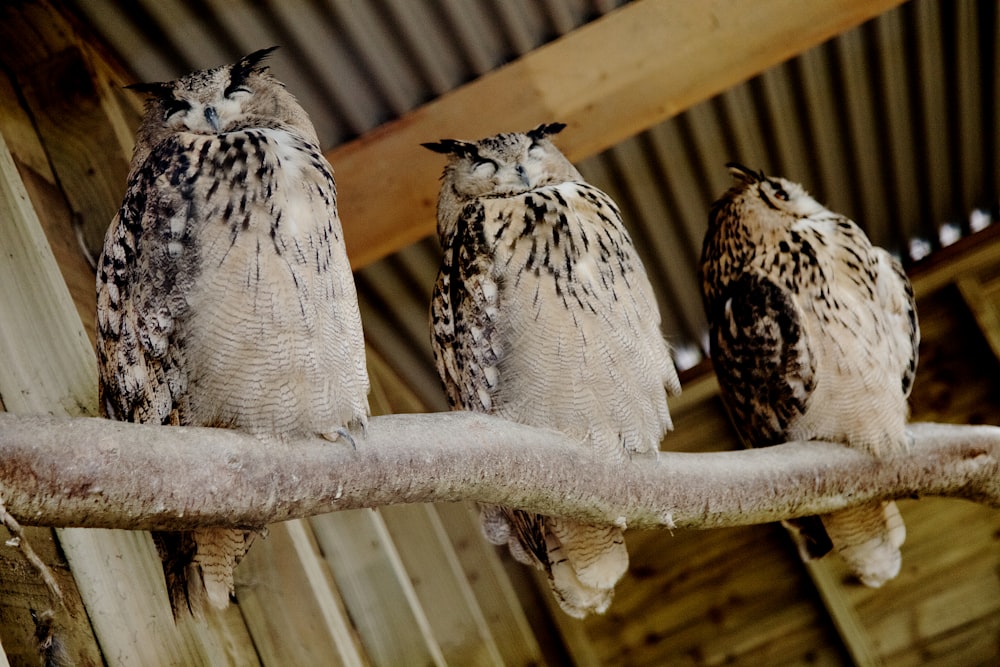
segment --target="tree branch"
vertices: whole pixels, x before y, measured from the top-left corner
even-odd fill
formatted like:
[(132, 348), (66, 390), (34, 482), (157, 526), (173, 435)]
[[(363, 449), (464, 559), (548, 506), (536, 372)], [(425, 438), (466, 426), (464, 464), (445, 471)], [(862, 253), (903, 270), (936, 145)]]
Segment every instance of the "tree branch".
[(707, 528), (760, 523), (835, 510), (872, 499), (930, 495), (962, 497), (1000, 507), (1000, 427), (918, 424), (910, 426), (914, 441), (911, 454), (878, 461), (835, 443), (790, 443), (766, 449), (698, 454), (662, 452), (658, 460), (616, 464), (604, 463), (558, 432), (527, 427), (484, 415), (453, 413), (375, 417), (355, 450), (345, 443), (312, 439), (267, 442), (232, 430), (128, 424), (93, 418), (29, 417), (0, 413), (0, 495), (12, 516), (29, 525), (181, 530), (210, 524), (249, 527), (337, 510), (416, 502), (475, 500), (598, 522), (624, 522), (635, 528)]

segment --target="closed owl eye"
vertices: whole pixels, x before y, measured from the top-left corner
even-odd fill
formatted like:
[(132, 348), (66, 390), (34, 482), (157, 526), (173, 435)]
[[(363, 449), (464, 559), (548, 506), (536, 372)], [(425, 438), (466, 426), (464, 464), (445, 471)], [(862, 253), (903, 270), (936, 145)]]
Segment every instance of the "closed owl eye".
[(497, 163), (490, 159), (477, 157), (473, 160), (472, 169), (477, 175), (483, 176), (487, 176), (491, 175), (497, 171), (498, 167)]
[(172, 99), (168, 99), (164, 101), (165, 112), (164, 110), (164, 120), (166, 120), (177, 113), (189, 110), (191, 106), (189, 102), (185, 100)]
[(238, 93), (248, 94), (252, 94), (252, 90), (247, 87), (243, 85), (230, 85), (225, 89), (224, 93), (227, 98), (231, 98)]

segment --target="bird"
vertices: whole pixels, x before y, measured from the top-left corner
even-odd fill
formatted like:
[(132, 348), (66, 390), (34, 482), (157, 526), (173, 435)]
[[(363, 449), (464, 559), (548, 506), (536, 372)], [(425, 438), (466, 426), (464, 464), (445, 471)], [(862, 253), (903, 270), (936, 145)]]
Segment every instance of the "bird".
[[(589, 184), (550, 139), (566, 127), (563, 123), (545, 123), (527, 132), (499, 134), (473, 142), (448, 139), (421, 145), (447, 157), (437, 204), (437, 231), (444, 255), (432, 293), (430, 323), (434, 359), (451, 409), (493, 414), (514, 422), (561, 431), (604, 460), (621, 463), (656, 460), (661, 438), (672, 429), (666, 394), (680, 394), (680, 382), (662, 332), (656, 297), (615, 202), (606, 193)], [(568, 615), (579, 618), (608, 610), (616, 584), (629, 568), (622, 521), (615, 525), (592, 525), (514, 508), (480, 505), (482, 532), (491, 543), (508, 546), (512, 557), (545, 573), (556, 600)]]
[[(908, 399), (916, 372), (920, 336), (913, 290), (900, 262), (887, 251), (872, 244), (858, 223), (819, 204), (800, 184), (732, 163), (727, 165), (737, 183), (712, 205), (699, 267), (703, 302), (709, 326), (710, 356), (731, 421), (746, 446), (763, 447), (790, 441), (829, 441), (843, 444), (877, 458), (906, 453), (912, 443), (907, 431)], [(876, 589), (899, 574), (906, 531), (900, 512), (893, 501), (873, 501), (828, 514), (787, 521), (803, 559), (812, 560), (836, 550), (860, 583)]]
[[(115, 420), (163, 425), (219, 427), (253, 434), (264, 448), (298, 437), (319, 437), (352, 445), (367, 425), (369, 384), (356, 291), (343, 240), (333, 169), (320, 150), (318, 138), (308, 115), (284, 85), (271, 75), (263, 61), (277, 46), (250, 53), (231, 65), (196, 71), (174, 81), (133, 84), (130, 89), (146, 95), (145, 112), (136, 137), (124, 198), (108, 229), (97, 269), (99, 400), (102, 415)], [(234, 593), (233, 571), (262, 526), (153, 532), (175, 617), (186, 611), (197, 617), (210, 607), (225, 609)]]

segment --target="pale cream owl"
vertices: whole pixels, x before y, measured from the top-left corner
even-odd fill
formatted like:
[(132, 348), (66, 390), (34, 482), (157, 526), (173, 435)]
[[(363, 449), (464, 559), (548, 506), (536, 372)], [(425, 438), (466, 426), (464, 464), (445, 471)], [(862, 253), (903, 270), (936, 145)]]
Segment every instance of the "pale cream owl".
[[(258, 435), (264, 448), (272, 438), (318, 435), (354, 443), (348, 429), (366, 426), (368, 381), (356, 292), (344, 245), (332, 168), (321, 153), (313, 126), (295, 98), (260, 63), (274, 49), (264, 49), (227, 66), (195, 72), (172, 82), (132, 85), (150, 96), (137, 139), (124, 200), (108, 231), (97, 274), (98, 343), (101, 407), (107, 417), (127, 421), (240, 429)], [(261, 526), (248, 526), (242, 530), (216, 529), (155, 533), (175, 614), (186, 609), (199, 614), (205, 601), (224, 609), (233, 593), (233, 570)]]
[[(700, 266), (705, 309), (710, 327), (711, 356), (727, 408), (741, 437), (749, 446), (762, 447), (789, 441), (818, 440), (841, 442), (877, 457), (908, 450), (907, 401), (916, 371), (919, 337), (913, 291), (900, 263), (884, 250), (873, 246), (856, 223), (823, 207), (797, 184), (731, 163), (730, 170), (738, 182), (712, 208)], [(827, 515), (793, 521), (803, 558), (816, 558), (835, 548), (862, 582), (875, 588), (899, 574), (905, 527), (894, 502), (873, 502)]]
[[(663, 435), (672, 428), (666, 397), (680, 392), (679, 380), (660, 329), (658, 306), (641, 262), (610, 196), (590, 185), (548, 138), (565, 127), (555, 122), (524, 133), (502, 134), (475, 142), (448, 140), (423, 145), (448, 157), (438, 203), (438, 233), (445, 252), (431, 304), (431, 329), (436, 364), (452, 408), (491, 413), (517, 422), (560, 430), (612, 461), (627, 465), (634, 454), (652, 463)], [(544, 571), (562, 608), (575, 618), (608, 609), (616, 583), (627, 571), (628, 557), (621, 526), (585, 524), (504, 507), (482, 506), (484, 534), (494, 544), (507, 544), (515, 557)]]

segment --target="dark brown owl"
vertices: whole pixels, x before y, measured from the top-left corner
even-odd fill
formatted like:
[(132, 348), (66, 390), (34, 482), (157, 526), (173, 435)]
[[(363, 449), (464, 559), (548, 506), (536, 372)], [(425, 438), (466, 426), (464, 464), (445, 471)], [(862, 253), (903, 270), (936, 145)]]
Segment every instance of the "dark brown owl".
[[(705, 308), (710, 326), (711, 356), (728, 410), (744, 442), (757, 448), (789, 441), (825, 440), (839, 442), (878, 456), (907, 450), (907, 400), (915, 375), (919, 337), (913, 291), (900, 263), (884, 250), (873, 246), (856, 223), (821, 206), (800, 185), (732, 164), (729, 169), (738, 182), (712, 208), (701, 261), (701, 276)], [(876, 588), (899, 573), (905, 527), (894, 502), (875, 502), (796, 522), (803, 558), (819, 557), (834, 547), (862, 582)]]

